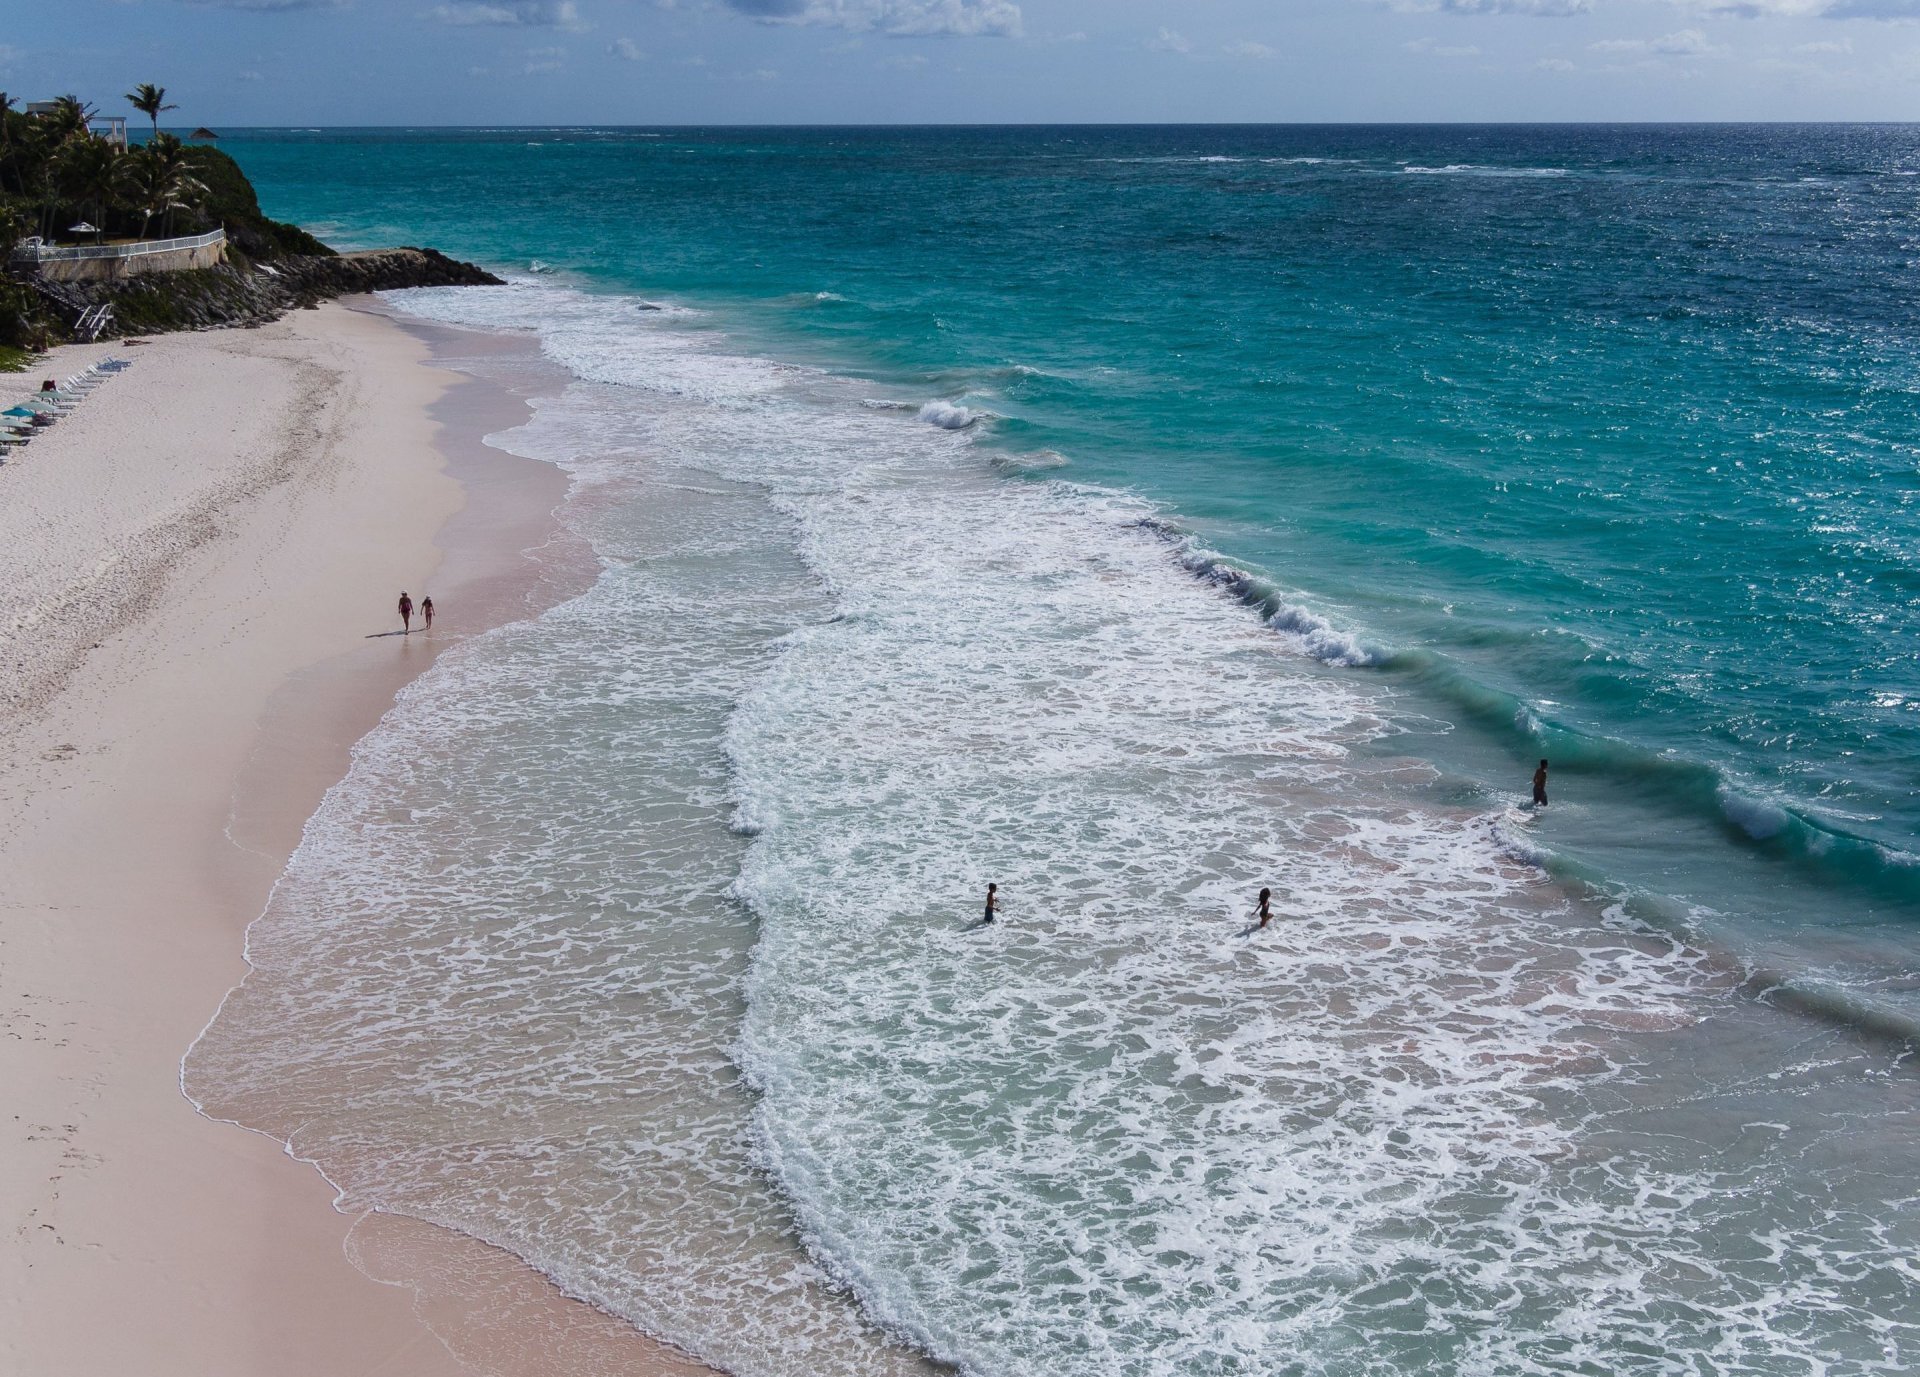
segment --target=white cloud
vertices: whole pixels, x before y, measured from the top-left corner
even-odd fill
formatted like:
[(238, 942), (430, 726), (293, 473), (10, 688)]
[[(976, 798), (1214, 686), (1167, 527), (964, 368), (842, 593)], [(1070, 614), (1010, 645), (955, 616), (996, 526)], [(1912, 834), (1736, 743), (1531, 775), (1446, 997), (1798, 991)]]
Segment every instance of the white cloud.
[(1592, 12), (1594, 0), (1387, 0), (1389, 7), (1403, 13), (1444, 13), (1460, 15), (1513, 15), (1544, 18), (1565, 17)]
[(1598, 41), (1589, 45), (1589, 50), (1597, 53), (1618, 55), (1695, 56), (1715, 54), (1724, 50), (1708, 42), (1702, 30), (1686, 29), (1653, 39), (1619, 39)]
[(607, 51), (612, 55), (626, 61), (635, 62), (645, 60), (647, 54), (629, 37), (620, 37), (613, 40), (608, 46)]
[(1564, 58), (1553, 57), (1539, 59), (1534, 66), (1539, 70), (1563, 73), (1577, 70), (1576, 64)]
[(1819, 41), (1806, 43), (1796, 46), (1792, 51), (1802, 54), (1814, 55), (1819, 54), (1851, 54), (1854, 47), (1848, 38), (1835, 41)]
[(547, 27), (576, 32), (590, 27), (581, 19), (575, 0), (456, 0), (438, 5), (424, 13), (422, 17), (453, 26), (492, 26)]
[(1676, 0), (1685, 8), (1707, 14), (1739, 18), (1798, 18), (1853, 19), (1899, 21), (1920, 19), (1920, 0)]
[(345, 8), (351, 0), (184, 0), (187, 4), (200, 8), (218, 8), (262, 12), (279, 12)]
[(765, 23), (833, 26), (855, 31), (872, 31), (901, 36), (1020, 36), (1023, 20), (1021, 7), (1012, 0), (723, 0), (730, 9)]
[(1163, 27), (1158, 32), (1157, 36), (1146, 44), (1151, 50), (1181, 53), (1189, 53), (1193, 47), (1189, 39), (1178, 32)]
[(1232, 57), (1262, 60), (1276, 56), (1275, 50), (1268, 45), (1254, 41), (1242, 39), (1223, 44), (1222, 51)]
[(1475, 45), (1445, 45), (1431, 37), (1424, 37), (1407, 42), (1403, 46), (1406, 51), (1444, 58), (1459, 58), (1479, 56), (1482, 51)]
[(882, 69), (913, 70), (929, 65), (929, 60), (925, 55), (916, 53), (890, 56), (881, 59), (876, 65)]
[(522, 69), (524, 74), (530, 75), (558, 71), (563, 67), (566, 50), (560, 47), (540, 47), (528, 49), (528, 62)]

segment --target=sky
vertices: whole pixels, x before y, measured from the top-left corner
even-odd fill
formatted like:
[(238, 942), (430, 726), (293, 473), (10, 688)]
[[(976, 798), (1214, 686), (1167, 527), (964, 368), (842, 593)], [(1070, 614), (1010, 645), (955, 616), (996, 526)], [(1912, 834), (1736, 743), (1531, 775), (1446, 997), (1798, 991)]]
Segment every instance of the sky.
[(181, 106), (169, 123), (241, 126), (564, 124), (1237, 122), (1920, 119), (1920, 0), (57, 0), (0, 0), (0, 89), (23, 101), (72, 91), (110, 111), (136, 82), (159, 82)]

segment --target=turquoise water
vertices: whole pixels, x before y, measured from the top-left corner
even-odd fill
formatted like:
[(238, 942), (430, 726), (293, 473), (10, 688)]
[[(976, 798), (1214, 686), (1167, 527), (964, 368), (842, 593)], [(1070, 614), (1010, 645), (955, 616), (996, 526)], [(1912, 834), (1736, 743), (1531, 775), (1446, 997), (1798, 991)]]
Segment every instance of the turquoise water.
[[(743, 1283), (791, 1294), (796, 1361), (885, 1370), (865, 1325), (976, 1373), (1898, 1372), (1915, 1360), (1912, 1035), (1920, 1029), (1920, 571), (1914, 539), (1920, 387), (1906, 286), (1920, 243), (1920, 132), (1898, 127), (244, 132), (228, 141), (272, 212), (344, 245), (426, 242), (513, 276), (511, 289), (399, 295), (424, 317), (529, 334), (576, 382), (504, 446), (566, 466), (606, 576), (589, 599), (446, 660), (431, 692), (476, 714), (465, 755), (384, 770), (364, 760), (312, 827), (268, 925), (291, 955), (255, 964), (363, 1041), (367, 1085), (342, 1101), (311, 1048), (259, 1046), (300, 999), (230, 1021), (223, 1075), (314, 1086), (289, 1118), (356, 1194), (508, 1245), (580, 1293), (738, 1371), (788, 1371), (714, 1317)], [(512, 1113), (449, 1140), (515, 1144), (472, 1156), (409, 1138), (406, 1107), (454, 1095), (458, 1068), (522, 1060), (429, 995), (449, 962), (513, 1004), (593, 1007), (630, 963), (698, 973), (702, 1031), (581, 1030), (585, 1136), (626, 1123), (619, 1147), (529, 1144)], [(752, 1159), (720, 1192), (662, 1216), (627, 1197), (668, 1130), (606, 1115), (593, 1087), (683, 1041), (746, 1078), (686, 1121)], [(463, 864), (418, 890), (357, 840), (411, 811)], [(748, 1254), (663, 1297), (629, 1244), (650, 1229), (710, 1262), (710, 1234), (754, 1239)], [(412, 997), (433, 1008), (437, 1082), (372, 1051)], [(529, 952), (627, 951), (627, 923), (674, 948), (525, 979)], [(654, 818), (675, 770), (691, 779), (670, 850), (633, 843), (619, 808)], [(623, 730), (652, 738), (548, 779), (526, 763)], [(392, 986), (335, 990), (324, 954), (360, 946)], [(1010, 921), (983, 934), (954, 924), (997, 876)], [(1271, 882), (1285, 922), (1251, 940), (1238, 915)], [(1519, 811), (1540, 756), (1553, 759), (1552, 807)], [(435, 1193), (460, 1171), (489, 1184), (472, 1199)], [(684, 582), (707, 600), (684, 615), (661, 610)], [(662, 535), (662, 503), (700, 519)]]
[(1904, 128), (890, 131), (314, 136), (234, 145), (273, 210), (353, 242), (427, 241), (508, 269), (538, 259), (591, 285), (708, 306), (770, 350), (993, 411), (993, 444), (1068, 457), (1074, 478), (1136, 489), (1331, 620), (1464, 733), (1421, 745), (1474, 787), (1524, 792), (1534, 755), (1554, 756), (1564, 810), (1541, 828), (1542, 841), (1608, 877), (1745, 917), (1900, 924), (1920, 910), (1920, 701), (1913, 536), (1920, 381), (1904, 282), (1916, 249), (1920, 136)]

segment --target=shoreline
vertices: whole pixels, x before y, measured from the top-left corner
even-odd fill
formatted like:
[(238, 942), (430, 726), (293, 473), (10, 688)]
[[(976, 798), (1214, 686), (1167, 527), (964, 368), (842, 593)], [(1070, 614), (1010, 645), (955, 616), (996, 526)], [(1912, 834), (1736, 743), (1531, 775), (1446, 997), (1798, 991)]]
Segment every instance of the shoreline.
[[(408, 324), (364, 303), (328, 306), (255, 331), (161, 336), (146, 348), (67, 346), (37, 372), (64, 373), (114, 352), (135, 362), (0, 471), (11, 719), (0, 734), (0, 866), (10, 879), (0, 897), (0, 1072), (16, 1090), (4, 1198), (13, 1234), (0, 1352), (18, 1371), (229, 1374), (538, 1372), (481, 1322), (493, 1314), (553, 1317), (592, 1331), (626, 1371), (704, 1372), (618, 1322), (562, 1297), (539, 1275), (481, 1243), (370, 1228), (333, 1209), (323, 1177), (294, 1165), (279, 1142), (198, 1115), (179, 1090), (179, 1060), (244, 970), (241, 942), (321, 796), (344, 773), (349, 749), (442, 648), (560, 597), (581, 574), (552, 514), (568, 485), (558, 470), (484, 446), (484, 434), (525, 420), (526, 398), (441, 366), (455, 332)], [(432, 637), (386, 638), (396, 583), (437, 594), (443, 616)], [(66, 665), (41, 694), (23, 692), (31, 668)], [(486, 1288), (471, 1285), (475, 1247), (495, 1256)]]

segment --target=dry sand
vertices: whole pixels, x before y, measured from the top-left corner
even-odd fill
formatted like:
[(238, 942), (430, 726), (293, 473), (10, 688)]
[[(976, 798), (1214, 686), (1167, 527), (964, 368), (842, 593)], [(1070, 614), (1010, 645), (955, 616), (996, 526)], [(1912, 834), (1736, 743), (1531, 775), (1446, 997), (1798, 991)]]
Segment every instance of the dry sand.
[[(440, 647), (550, 595), (569, 578), (565, 543), (520, 553), (551, 538), (559, 474), (481, 447), (477, 435), (525, 414), (514, 398), (429, 366), (423, 338), (367, 311), (336, 304), (260, 330), (161, 337), (145, 348), (68, 348), (30, 378), (0, 377), (0, 397), (114, 352), (134, 364), (0, 468), (0, 1086), (0, 1218), (5, 1228), (0, 1371), (46, 1376), (261, 1377), (703, 1371), (557, 1292), (504, 1254), (407, 1220), (352, 1220), (334, 1211), (326, 1182), (270, 1140), (196, 1115), (178, 1088), (179, 1058), (244, 969), (241, 940), (324, 790), (344, 772), (348, 749)], [(399, 591), (433, 592), (443, 614), (432, 638), (389, 636)], [(473, 426), (439, 427), (435, 415), (471, 414)]]

